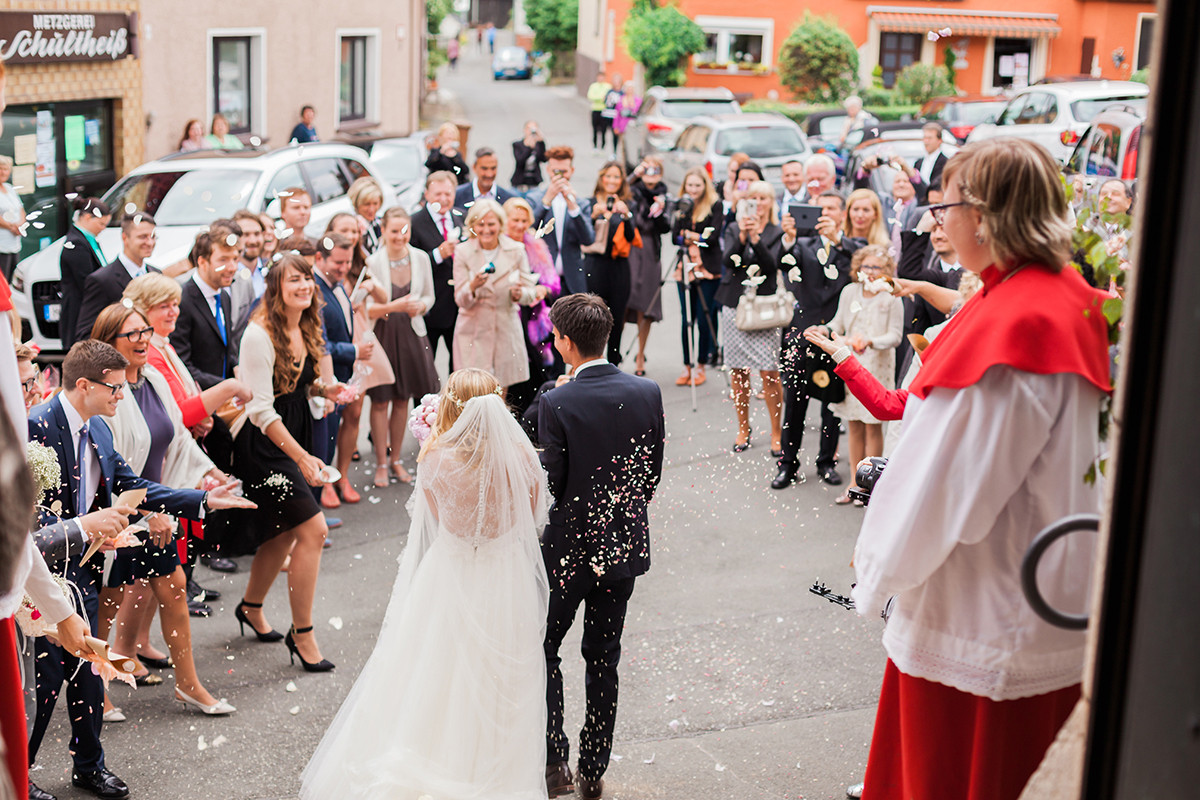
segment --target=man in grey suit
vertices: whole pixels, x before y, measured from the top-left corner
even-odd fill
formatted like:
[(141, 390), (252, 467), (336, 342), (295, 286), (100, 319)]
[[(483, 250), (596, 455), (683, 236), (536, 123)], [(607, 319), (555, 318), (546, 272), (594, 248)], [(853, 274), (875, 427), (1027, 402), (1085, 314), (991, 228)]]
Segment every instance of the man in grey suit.
[(594, 229), (589, 215), (584, 213), (570, 184), (574, 169), (573, 162), (574, 150), (566, 146), (557, 146), (547, 150), (547, 170), (550, 176), (549, 187), (531, 192), (528, 199), (534, 210), (536, 227), (543, 227), (553, 220), (553, 229), (544, 237), (567, 293), (587, 292), (587, 283), (583, 265), (582, 246), (590, 244), (594, 241)]

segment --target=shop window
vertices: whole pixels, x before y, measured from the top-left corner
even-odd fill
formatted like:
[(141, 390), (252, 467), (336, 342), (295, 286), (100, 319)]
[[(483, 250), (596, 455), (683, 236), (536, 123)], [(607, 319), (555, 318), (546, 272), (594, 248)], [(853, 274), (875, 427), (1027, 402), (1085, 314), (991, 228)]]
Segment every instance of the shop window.
[[(229, 123), (231, 132), (235, 134), (250, 132), (254, 126), (253, 111), (253, 81), (252, 77), (254, 41), (250, 36), (222, 36), (212, 38), (213, 90), (213, 113), (221, 113)], [(206, 129), (209, 121), (205, 120)]]
[(908, 66), (920, 60), (922, 45), (922, 37), (918, 34), (881, 32), (879, 60), (883, 85), (887, 88), (893, 88), (898, 73)]
[(998, 38), (994, 39), (993, 49), (992, 80), (994, 88), (1023, 88), (1029, 84), (1030, 71), (1033, 43), (1030, 39)]
[(344, 122), (369, 119), (373, 112), (372, 103), (374, 88), (373, 84), (375, 77), (375, 38), (370, 35), (341, 35), (340, 40), (339, 85), (339, 122)]
[(701, 69), (729, 69), (765, 72), (772, 66), (774, 20), (769, 19), (698, 16), (695, 20), (705, 32), (706, 40), (705, 49), (694, 57), (694, 65)]
[(1148, 67), (1151, 61), (1156, 15), (1152, 14), (1139, 15), (1134, 71)]

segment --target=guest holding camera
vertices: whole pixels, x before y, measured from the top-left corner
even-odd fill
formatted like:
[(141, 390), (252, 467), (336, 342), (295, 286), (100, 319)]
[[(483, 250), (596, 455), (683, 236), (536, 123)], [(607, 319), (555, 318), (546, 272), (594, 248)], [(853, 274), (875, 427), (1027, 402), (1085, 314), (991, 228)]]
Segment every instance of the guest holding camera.
[[(850, 284), (842, 290), (836, 315), (825, 327), (835, 341), (848, 348), (857, 356), (861, 364), (888, 390), (894, 388), (895, 360), (896, 348), (901, 339), (903, 324), (903, 302), (894, 293), (895, 262), (884, 245), (870, 244), (856, 251), (850, 265)], [(852, 393), (847, 393), (843, 401), (831, 405), (831, 411), (846, 423), (849, 441), (850, 463), (855, 466), (866, 457), (883, 455), (883, 434), (881, 421), (875, 418)], [(849, 489), (834, 502), (842, 506), (851, 502)]]
[[(912, 385), (904, 416), (905, 432), (872, 496), (854, 558), (858, 581), (852, 595), (860, 614), (873, 617), (890, 608), (883, 641), (888, 656), (865, 780), (865, 798), (963, 797), (984, 786), (990, 799), (1016, 800), (1079, 697), (1086, 648), (1085, 633), (1057, 628), (1040, 619), (1021, 595), (1021, 561), (1039, 530), (1069, 514), (1099, 511), (1102, 489), (1083, 479), (1101, 453), (1096, 421), (1110, 384), (1106, 321), (1099, 311), (1105, 298), (1065, 265), (1070, 253), (1071, 227), (1057, 163), (1043, 147), (1029, 140), (1005, 139), (968, 144), (945, 165), (945, 202), (930, 209), (954, 246), (965, 269), (980, 274), (984, 285), (922, 355), (924, 365)], [(1089, 537), (1073, 537), (1047, 553), (1041, 564), (1047, 601), (1057, 608), (1080, 609), (1088, 604), (1094, 545)]]
[(523, 198), (542, 183), (543, 178), (541, 165), (547, 161), (546, 145), (538, 124), (532, 120), (525, 122), (522, 138), (512, 143), (515, 168), (510, 182), (513, 190)]
[[(724, 213), (719, 196), (705, 168), (695, 167), (686, 171), (677, 202), (677, 215), (672, 231), (672, 239), (679, 248), (678, 264), (673, 274), (678, 290), (681, 312), (681, 332), (684, 369), (676, 381), (676, 386), (701, 385), (706, 381), (705, 366), (717, 364), (717, 335), (720, 306), (715, 300), (721, 274), (721, 238), (724, 222)], [(698, 327), (698, 342), (693, 362), (691, 347), (692, 327)]]
[(429, 174), (446, 171), (454, 175), (459, 186), (470, 183), (470, 170), (460, 151), (460, 134), (458, 126), (450, 121), (439, 126), (436, 136), (431, 138), (428, 155), (425, 165)]
[(721, 304), (720, 324), (725, 363), (731, 370), (734, 405), (738, 429), (732, 452), (739, 453), (750, 448), (752, 432), (749, 414), (750, 370), (759, 369), (770, 422), (772, 453), (779, 451), (781, 435), (780, 421), (781, 389), (779, 379), (779, 329), (743, 330), (736, 325), (736, 309), (743, 293), (769, 295), (776, 293), (782, 231), (776, 210), (774, 189), (766, 181), (757, 181), (749, 185), (736, 210), (736, 224), (726, 227), (722, 239), (722, 275), (716, 295), (717, 302)]
[(631, 290), (631, 274), (630, 259), (633, 249), (642, 247), (643, 243), (635, 222), (635, 204), (623, 167), (615, 161), (609, 161), (601, 167), (589, 206), (589, 212), (597, 233), (594, 243), (585, 248), (586, 255), (584, 266), (587, 282), (587, 291), (601, 297), (609, 308), (615, 321), (609, 337), (607, 356), (610, 363), (619, 365), (622, 359), (620, 349), (623, 325)]
[(657, 156), (646, 156), (630, 176), (630, 192), (634, 201), (634, 220), (642, 240), (642, 248), (631, 248), (629, 259), (631, 282), (629, 299), (625, 319), (614, 321), (618, 326), (631, 321), (637, 324), (638, 341), (635, 374), (644, 377), (645, 349), (652, 323), (662, 319), (661, 291), (662, 275), (662, 235), (670, 229), (669, 217), (666, 211), (668, 191), (662, 178), (664, 166)]

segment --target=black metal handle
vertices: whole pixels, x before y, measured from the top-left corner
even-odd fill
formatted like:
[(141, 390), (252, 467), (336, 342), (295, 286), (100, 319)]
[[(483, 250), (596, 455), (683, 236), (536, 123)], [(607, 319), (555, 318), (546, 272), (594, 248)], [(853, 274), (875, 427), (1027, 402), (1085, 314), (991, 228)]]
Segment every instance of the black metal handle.
[(1068, 614), (1059, 611), (1050, 606), (1042, 595), (1037, 584), (1037, 569), (1041, 558), (1051, 544), (1069, 533), (1084, 530), (1099, 531), (1100, 517), (1094, 514), (1076, 514), (1065, 517), (1041, 531), (1035, 538), (1024, 557), (1021, 567), (1021, 582), (1023, 591), (1028, 602), (1035, 612), (1045, 621), (1058, 627), (1070, 630), (1085, 630), (1089, 620), (1088, 615)]

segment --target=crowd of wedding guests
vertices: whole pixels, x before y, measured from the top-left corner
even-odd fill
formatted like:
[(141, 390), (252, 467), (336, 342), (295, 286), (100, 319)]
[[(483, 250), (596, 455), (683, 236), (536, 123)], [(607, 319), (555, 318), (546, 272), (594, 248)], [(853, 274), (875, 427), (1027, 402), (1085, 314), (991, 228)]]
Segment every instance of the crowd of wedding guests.
[[(963, 269), (944, 227), (951, 203), (942, 203), (940, 148), (899, 171), (890, 197), (864, 187), (842, 194), (833, 161), (821, 154), (782, 166), (783, 192), (776, 192), (753, 159), (736, 153), (718, 184), (702, 169), (690, 170), (674, 197), (664, 186), (661, 161), (648, 156), (627, 174), (623, 159), (606, 162), (592, 181), (576, 175), (571, 147), (547, 146), (532, 120), (512, 146), (516, 164), (510, 190), (498, 185), (496, 152), (480, 147), (467, 165), (454, 124), (442, 126), (431, 145), (422, 208), (383, 208), (384, 191), (370, 177), (357, 180), (348, 193), (354, 212), (335, 215), (323, 231), (309, 230), (312, 200), (300, 186), (281, 191), (279, 219), (242, 210), (199, 233), (185, 263), (161, 271), (145, 262), (155, 247), (155, 218), (144, 210), (120, 211), (122, 252), (107, 264), (95, 239), (115, 214), (98, 198), (80, 197), (62, 257), (64, 365), (57, 395), (41, 384), (29, 349), (16, 349), (32, 431), (63, 454), (65, 472), (85, 460), (88, 413), (105, 417), (96, 471), (63, 477), (61, 503), (80, 517), (104, 513), (120, 489), (147, 486), (164, 512), (145, 519), (145, 543), (82, 564), (82, 545), (102, 524), (63, 527), (43, 512), (45, 555), (80, 585), (92, 632), (138, 660), (134, 680), (143, 685), (162, 684), (161, 669), (174, 668), (176, 700), (212, 716), (236, 711), (204, 685), (192, 659), (189, 617), (209, 616), (218, 593), (196, 584), (194, 564), (234, 572), (233, 556), (253, 554), (247, 588), (235, 610), (236, 622), (263, 643), (281, 641), (309, 672), (332, 670), (313, 634), (313, 603), (323, 549), (336, 522), (323, 511), (363, 500), (348, 477), (357, 452), (365, 396), (370, 398), (369, 425), (376, 488), (414, 480), (403, 461), (409, 402), (440, 389), (435, 357), (444, 349), (451, 369), (476, 366), (494, 375), (519, 417), (540, 387), (567, 368), (553, 345), (549, 308), (560, 296), (588, 291), (603, 298), (616, 322), (605, 347), (607, 360), (619, 366), (636, 346), (632, 371), (644, 376), (646, 339), (662, 313), (663, 286), (672, 281), (681, 310), (682, 388), (700, 386), (718, 365), (731, 370), (732, 451), (743, 453), (755, 444), (751, 407), (764, 402), (777, 490), (804, 480), (800, 457), (806, 411), (815, 400), (821, 414), (815, 473), (831, 486), (844, 483), (838, 467), (888, 452), (900, 431), (894, 422), (885, 445), (879, 409), (847, 390), (837, 365), (849, 355), (886, 393), (912, 380), (924, 348), (980, 283)], [(39, 639), (37, 718), (29, 747), (33, 760), (64, 680), (71, 719), (76, 784), (101, 797), (127, 797), (126, 785), (104, 765), (100, 726), (125, 720), (89, 670), (74, 670), (71, 653)], [(282, 572), (286, 573), (291, 626), (282, 634), (264, 614), (263, 602)], [(157, 613), (168, 652), (157, 650), (149, 637)], [(816, 219), (793, 213), (797, 206), (817, 207)], [(30, 798), (53, 797), (30, 783)], [(623, 350), (625, 323), (635, 331)], [(665, 260), (667, 236), (677, 255)], [(857, 503), (847, 490), (836, 503)]]

